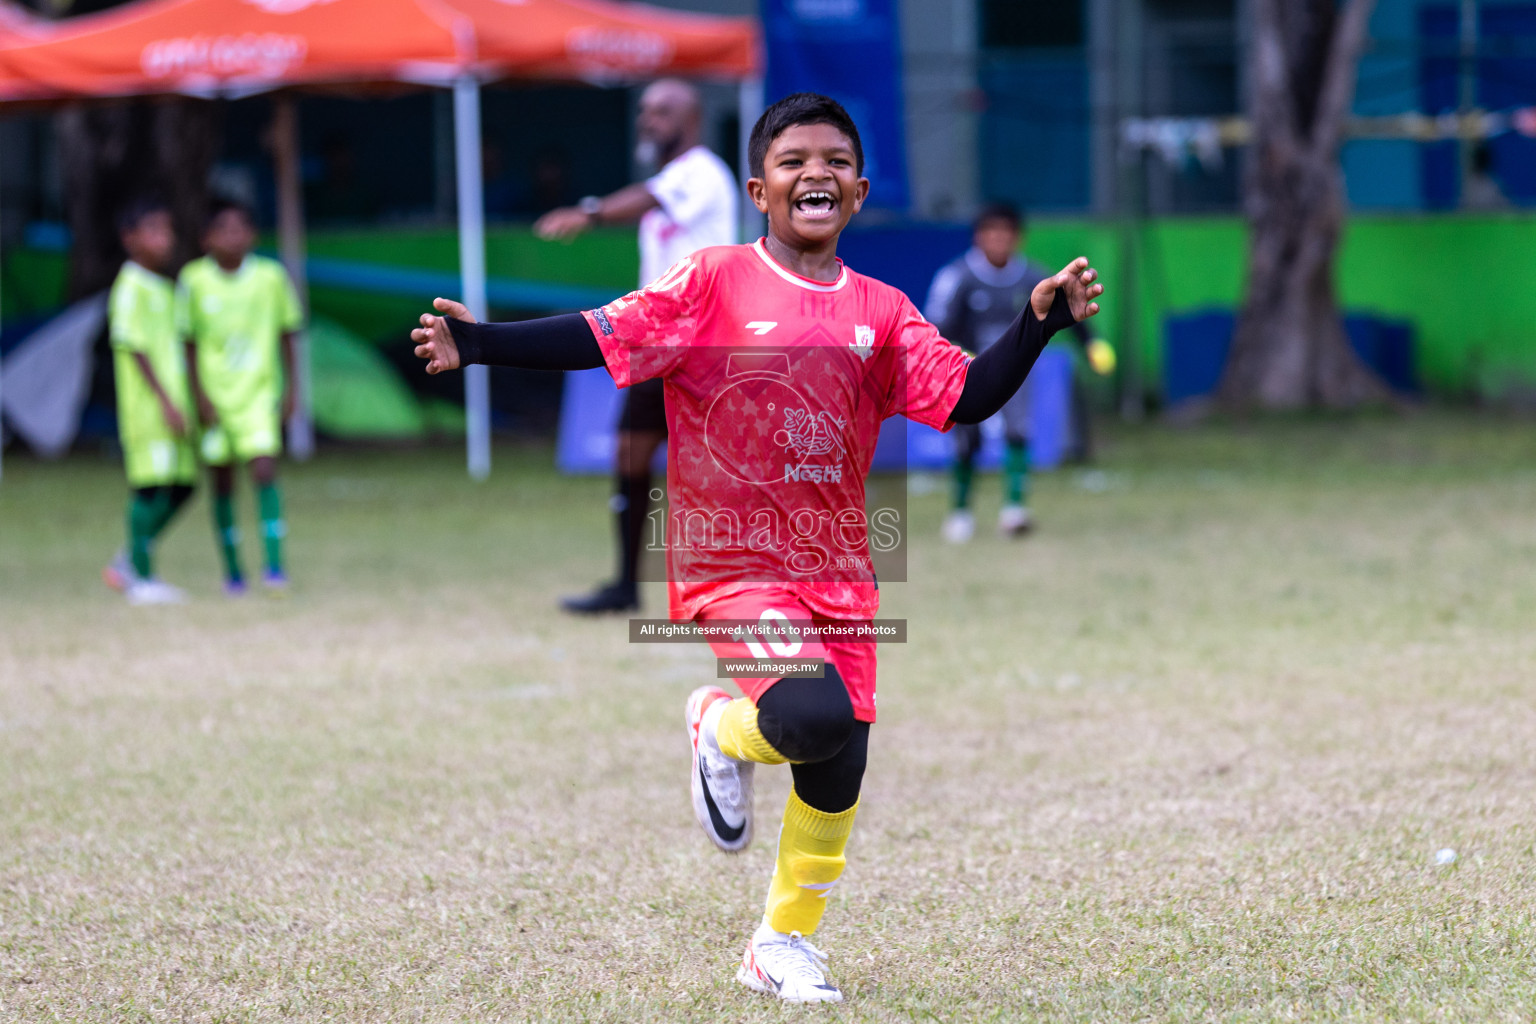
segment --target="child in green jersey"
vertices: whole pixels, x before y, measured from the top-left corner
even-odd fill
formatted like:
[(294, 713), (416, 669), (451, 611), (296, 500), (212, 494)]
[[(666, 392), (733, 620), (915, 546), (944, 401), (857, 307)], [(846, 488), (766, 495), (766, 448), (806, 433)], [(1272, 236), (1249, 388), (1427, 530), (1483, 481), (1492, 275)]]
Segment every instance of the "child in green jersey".
[(224, 562), (226, 592), (234, 596), (245, 592), (233, 503), (234, 461), (248, 462), (255, 489), (267, 563), (263, 581), (276, 592), (287, 586), (281, 544), (286, 531), (276, 479), (276, 458), (282, 447), (281, 424), (292, 412), (294, 334), (304, 322), (299, 301), (289, 277), (278, 262), (251, 254), (256, 234), (251, 212), (237, 203), (222, 201), (213, 205), (203, 239), (206, 255), (187, 264), (180, 274), (177, 291), (179, 322), (186, 341), (190, 377), (203, 428), (202, 455), (212, 472), (214, 522)]
[(103, 571), (103, 579), (135, 604), (168, 604), (185, 600), (182, 591), (156, 578), (152, 568), (153, 546), (193, 491), (197, 469), (189, 435), (191, 412), (183, 351), (176, 331), (174, 286), (167, 274), (174, 256), (175, 237), (171, 216), (165, 205), (147, 199), (132, 203), (119, 218), (120, 238), (128, 256), (111, 289), (109, 305), (110, 338), (113, 350), (119, 431), (131, 493), (127, 512), (128, 546)]

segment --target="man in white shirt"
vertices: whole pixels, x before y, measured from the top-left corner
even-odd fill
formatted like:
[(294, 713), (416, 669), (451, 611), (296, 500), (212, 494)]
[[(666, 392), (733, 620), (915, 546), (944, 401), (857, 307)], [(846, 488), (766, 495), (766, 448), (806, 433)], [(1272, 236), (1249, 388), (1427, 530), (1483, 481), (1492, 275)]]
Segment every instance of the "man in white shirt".
[[(700, 143), (702, 107), (696, 88), (675, 78), (653, 82), (641, 95), (637, 123), (639, 161), (660, 166), (656, 175), (601, 197), (587, 196), (576, 206), (553, 210), (535, 222), (534, 231), (542, 239), (568, 239), (595, 225), (639, 222), (640, 286), (651, 283), (679, 260), (703, 247), (736, 244), (738, 231), (738, 187), (724, 161)], [(637, 572), (643, 527), (650, 500), (652, 458), (668, 434), (660, 379), (626, 388), (618, 427), (615, 493), (609, 504), (616, 516), (619, 545), (618, 578), (587, 595), (562, 599), (562, 606), (569, 611), (588, 614), (631, 611), (638, 608)]]

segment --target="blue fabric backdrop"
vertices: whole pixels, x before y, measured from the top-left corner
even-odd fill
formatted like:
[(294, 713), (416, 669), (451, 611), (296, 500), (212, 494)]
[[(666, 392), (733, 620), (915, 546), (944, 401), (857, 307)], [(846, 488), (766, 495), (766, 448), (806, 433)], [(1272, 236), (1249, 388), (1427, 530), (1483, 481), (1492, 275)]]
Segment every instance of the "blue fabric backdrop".
[(814, 91), (833, 97), (846, 108), (858, 127), (866, 159), (866, 175), (871, 181), (870, 205), (905, 210), (909, 202), (903, 127), (904, 107), (900, 83), (899, 30), (894, 0), (763, 0), (762, 13), (767, 48), (766, 101), (771, 103), (793, 92)]

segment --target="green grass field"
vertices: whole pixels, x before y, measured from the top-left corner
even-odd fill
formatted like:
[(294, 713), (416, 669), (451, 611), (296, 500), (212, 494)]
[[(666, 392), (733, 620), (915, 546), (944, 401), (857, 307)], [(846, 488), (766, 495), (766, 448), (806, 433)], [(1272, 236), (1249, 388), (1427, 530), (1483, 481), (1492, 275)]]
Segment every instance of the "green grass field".
[[(1043, 529), (1017, 544), (984, 532), (965, 550), (940, 546), (941, 491), (915, 494), (910, 584), (883, 586), (886, 615), (910, 620), (910, 643), (882, 651), (881, 714), (847, 872), (818, 935), (849, 1002), (789, 1015), (844, 1020), (1040, 1021), (1529, 1020), (1536, 1015), (1536, 427), (1432, 413), (1415, 418), (1108, 432), (1098, 470), (1040, 477), (1033, 503)], [(602, 480), (558, 478), (545, 450), (502, 449), (490, 483), (469, 484), (457, 449), (332, 454), (286, 471), (294, 592), (288, 601), (222, 599), (202, 499), (166, 542), (162, 573), (194, 593), (186, 608), (130, 609), (98, 583), (97, 570), (119, 540), (123, 482), (109, 461), (7, 462), (0, 511), (0, 1020), (780, 1021), (787, 1011), (733, 983), (734, 962), (761, 909), (788, 771), (759, 771), (760, 842), (738, 859), (716, 854), (690, 818), (682, 702), (714, 669), (704, 647), (627, 644), (622, 621), (570, 621), (552, 601), (605, 575), (610, 557)], [(996, 511), (997, 482), (980, 483), (982, 524)]]

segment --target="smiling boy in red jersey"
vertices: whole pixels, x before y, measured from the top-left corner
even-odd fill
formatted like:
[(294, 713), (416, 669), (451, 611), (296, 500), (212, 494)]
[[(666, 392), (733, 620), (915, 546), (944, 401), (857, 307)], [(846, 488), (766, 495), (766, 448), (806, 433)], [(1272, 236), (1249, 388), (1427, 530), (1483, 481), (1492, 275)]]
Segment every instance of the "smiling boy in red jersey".
[[(749, 197), (768, 218), (768, 236), (751, 245), (707, 248), (681, 261), (655, 282), (598, 310), (514, 324), (476, 324), (461, 304), (440, 298), (412, 336), (430, 374), (477, 362), (545, 369), (607, 368), (620, 387), (658, 376), (664, 380), (669, 433), (668, 483), (673, 505), (668, 534), (669, 592), (673, 619), (857, 625), (879, 608), (864, 510), (864, 487), (881, 421), (898, 413), (941, 429), (990, 417), (1017, 390), (1052, 333), (1098, 312), (1096, 274), (1082, 258), (1036, 287), (1029, 305), (1002, 338), (975, 360), (944, 340), (900, 291), (852, 272), (835, 257), (838, 236), (869, 193), (857, 128), (836, 101), (798, 93), (768, 108), (751, 135)], [(875, 711), (875, 647), (870, 644), (780, 635), (711, 644), (722, 658), (767, 661), (825, 660), (821, 678), (783, 674), (735, 679), (746, 696), (734, 700), (716, 686), (693, 692), (685, 712), (693, 758), (691, 781), (696, 819), (718, 847), (740, 851), (752, 837), (753, 765), (791, 763), (793, 779), (763, 921), (749, 942), (736, 978), (749, 988), (795, 1002), (836, 1002), (843, 996), (825, 972), (825, 955), (809, 942), (845, 864)]]

